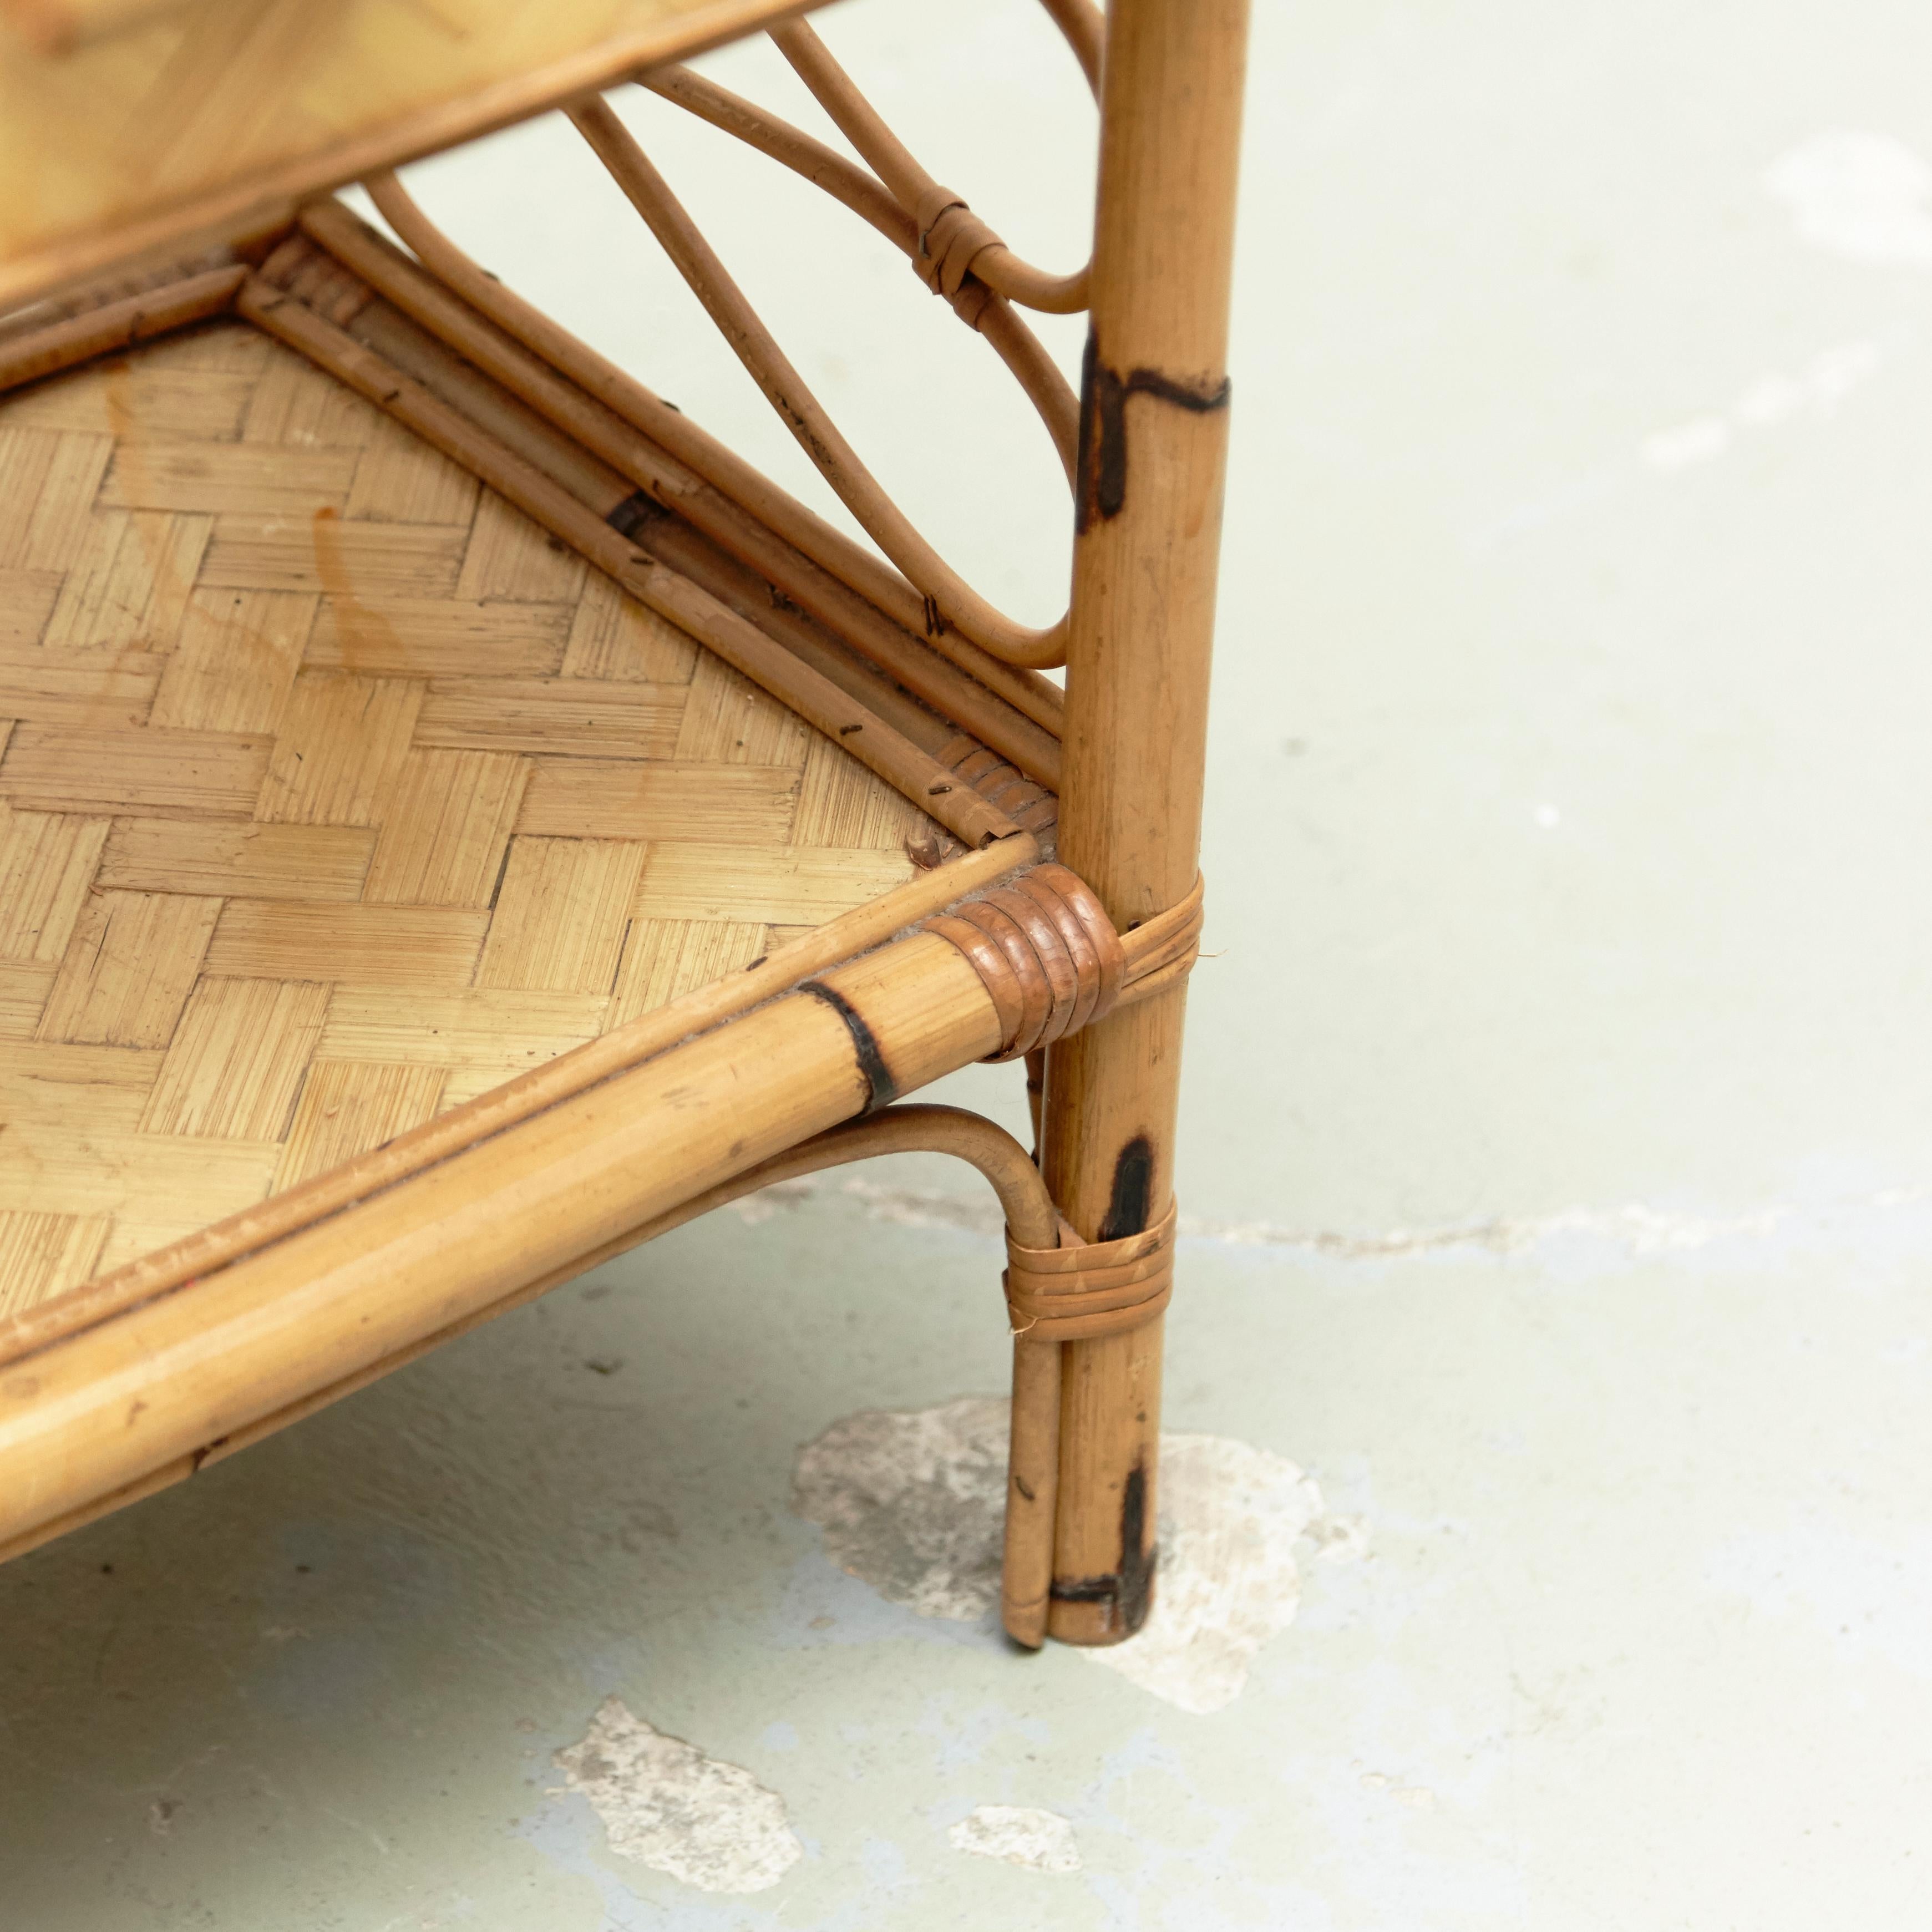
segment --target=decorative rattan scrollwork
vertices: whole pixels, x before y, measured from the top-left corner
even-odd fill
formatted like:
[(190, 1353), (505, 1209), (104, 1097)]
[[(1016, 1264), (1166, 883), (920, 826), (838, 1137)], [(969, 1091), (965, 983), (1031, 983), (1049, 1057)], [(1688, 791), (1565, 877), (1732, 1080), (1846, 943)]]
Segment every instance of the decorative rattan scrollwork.
[[(926, 172), (806, 24), (795, 21), (772, 31), (772, 41), (864, 159), (862, 166), (754, 104), (681, 68), (640, 74), (639, 84), (750, 145), (810, 180), (870, 223), (904, 254), (923, 281), (994, 347), (1042, 418), (1071, 486), (1076, 463), (1078, 404), (1071, 387), (1016, 308), (1070, 314), (1086, 308), (1089, 267), (1055, 274), (1024, 260), (956, 193)], [(1065, 662), (1067, 616), (1038, 628), (1013, 620), (970, 586), (919, 532), (844, 440), (643, 151), (604, 101), (595, 98), (569, 111), (572, 122), (630, 200), (812, 462), (925, 604), (927, 633), (939, 643), (949, 628), (1005, 666), (1040, 670)], [(1094, 86), (1096, 85), (1104, 23), (1092, 0), (1042, 0)], [(367, 184), (386, 214), (402, 199), (391, 177)], [(729, 494), (733, 480), (720, 474), (706, 479)], [(401, 226), (398, 230), (421, 252), (423, 244)], [(849, 566), (838, 573), (856, 590)]]

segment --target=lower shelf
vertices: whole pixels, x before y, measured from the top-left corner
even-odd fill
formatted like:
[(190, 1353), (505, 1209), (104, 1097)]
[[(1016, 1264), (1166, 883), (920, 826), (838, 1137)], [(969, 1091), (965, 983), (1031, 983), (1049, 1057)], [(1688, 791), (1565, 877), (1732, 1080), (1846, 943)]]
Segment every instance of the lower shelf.
[(19, 1312), (361, 1154), (586, 1041), (602, 1036), (915, 876), (908, 843), (937, 850), (938, 830), (908, 800), (465, 473), (286, 348), (232, 320), (151, 344), (0, 400), (0, 1318)]

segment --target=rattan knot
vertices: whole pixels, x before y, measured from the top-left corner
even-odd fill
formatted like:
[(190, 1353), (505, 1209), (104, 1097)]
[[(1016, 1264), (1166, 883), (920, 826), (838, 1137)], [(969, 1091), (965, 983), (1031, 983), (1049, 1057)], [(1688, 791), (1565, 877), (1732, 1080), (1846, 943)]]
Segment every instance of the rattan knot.
[(1121, 1334), (1141, 1327), (1162, 1313), (1172, 1297), (1177, 1209), (1172, 1202), (1160, 1222), (1143, 1232), (1114, 1240), (1084, 1244), (1063, 1220), (1060, 1246), (1049, 1250), (1024, 1248), (1007, 1235), (1008, 1266), (1004, 1279), (1012, 1332), (1036, 1341), (1079, 1341)]
[(930, 290), (950, 297), (958, 294), (976, 256), (988, 247), (1004, 247), (1000, 237), (952, 190), (936, 187), (922, 196), (915, 215), (920, 243), (913, 264)]
[(1016, 880), (925, 922), (925, 927), (954, 944), (974, 965), (993, 1000), (1001, 1028), (1001, 1045), (994, 1060), (1016, 1059), (1106, 1016), (1120, 997), (1126, 962), (1119, 936), (1097, 898), (1076, 874), (1051, 862), (1036, 866)]

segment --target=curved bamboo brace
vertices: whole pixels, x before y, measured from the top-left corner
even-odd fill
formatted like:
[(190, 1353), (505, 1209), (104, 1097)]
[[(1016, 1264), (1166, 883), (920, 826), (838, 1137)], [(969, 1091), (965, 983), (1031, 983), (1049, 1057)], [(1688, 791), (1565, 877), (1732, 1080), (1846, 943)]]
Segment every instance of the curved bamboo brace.
[(688, 68), (674, 65), (648, 70), (635, 77), (638, 86), (671, 102), (795, 172), (838, 200), (910, 256), (916, 253), (918, 237), (914, 218), (874, 176), (795, 126)]
[(730, 449), (490, 275), (431, 224), (392, 174), (386, 172), (367, 177), (362, 184), (385, 219), (426, 268), (484, 316), (683, 463), (817, 564), (916, 634), (923, 632), (934, 648), (1057, 736), (1064, 702), (1060, 692), (1032, 666), (1013, 664), (986, 650), (958, 629), (935, 625), (920, 592), (895, 568), (834, 528)]
[(1090, 0), (1042, 0), (1043, 6), (1067, 40), (1096, 100), (1099, 94), (1101, 62), (1106, 32), (1104, 15)]
[(1087, 308), (1090, 262), (1071, 274), (1054, 276), (1015, 254), (954, 191), (938, 184), (899, 140), (807, 24), (799, 20), (771, 29), (769, 38), (904, 209), (913, 214), (919, 230), (916, 264), (934, 291), (952, 294), (968, 274), (1022, 306), (1047, 313), (1072, 314)]
[[(916, 222), (878, 181), (815, 140), (752, 103), (682, 68), (672, 68), (639, 76), (638, 85), (741, 140), (819, 187), (869, 223), (917, 266), (920, 246)], [(1078, 402), (1073, 392), (1038, 339), (1009, 306), (974, 278), (950, 291), (939, 290), (966, 326), (985, 335), (1022, 386), (1047, 428), (1070, 486), (1077, 460)]]
[(658, 172), (607, 104), (595, 98), (568, 111), (570, 118), (644, 219), (748, 370), (826, 480), (894, 563), (933, 603), (940, 616), (989, 652), (1010, 664), (1038, 670), (1064, 663), (1068, 620), (1064, 614), (1051, 626), (1039, 630), (1016, 624), (971, 589), (937, 554), (878, 484), (826, 416)]
[[(949, 1154), (974, 1166), (992, 1185), (1001, 1204), (1010, 1241), (1026, 1249), (1052, 1250), (1060, 1240), (1060, 1219), (1034, 1160), (1012, 1136), (982, 1116), (946, 1106), (898, 1105), (830, 1130), (700, 1194), (637, 1232), (640, 1239), (655, 1236), (765, 1186), (836, 1166), (893, 1153), (928, 1152)], [(1060, 1342), (1016, 1334), (1001, 1589), (1003, 1625), (1014, 1641), (1036, 1649), (1045, 1640), (1052, 1572), (1054, 1525), (1058, 1488), (1060, 1390)]]

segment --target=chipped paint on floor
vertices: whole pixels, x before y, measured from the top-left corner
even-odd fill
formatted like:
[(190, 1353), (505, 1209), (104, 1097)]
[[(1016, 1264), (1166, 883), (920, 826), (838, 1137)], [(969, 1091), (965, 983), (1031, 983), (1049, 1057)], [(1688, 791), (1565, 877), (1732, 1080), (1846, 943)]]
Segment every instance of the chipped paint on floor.
[(824, 1531), (828, 1552), (842, 1568), (870, 1585), (886, 1599), (926, 1616), (974, 1622), (998, 1604), (1002, 1514), (1005, 1495), (1009, 1406), (1004, 1397), (970, 1396), (916, 1412), (863, 1411), (836, 1423), (800, 1452), (795, 1469), (793, 1509)]
[(612, 1695), (601, 1704), (583, 1740), (555, 1754), (554, 1761), (566, 1774), (568, 1790), (585, 1796), (604, 1826), (612, 1851), (706, 1892), (745, 1894), (769, 1889), (803, 1856), (803, 1846), (788, 1823), (784, 1801), (741, 1767), (710, 1758), (689, 1743), (660, 1732)]
[(1066, 1874), (1081, 1870), (1082, 1864), (1072, 1822), (1058, 1814), (1042, 1809), (1004, 1805), (981, 1805), (948, 1830), (949, 1842), (963, 1852), (1046, 1873)]
[(1776, 426), (1802, 416), (1828, 421), (1848, 395), (1878, 371), (1882, 358), (1880, 345), (1869, 340), (1858, 339), (1835, 344), (1814, 356), (1795, 375), (1780, 370), (1763, 374), (1745, 386), (1726, 412), (1708, 412), (1659, 431), (1644, 440), (1643, 458), (1653, 468), (1674, 471), (1722, 455), (1738, 433)]
[(1932, 165), (1897, 136), (1880, 131), (1840, 130), (1814, 134), (1779, 158), (1766, 172), (1766, 186), (1772, 196), (1786, 203), (1800, 238), (1816, 247), (1864, 262), (1932, 266)]
[[(1300, 1597), (1295, 1544), (1324, 1520), (1318, 1486), (1287, 1460), (1232, 1439), (1204, 1434), (1163, 1435), (1159, 1478), (1160, 1562), (1154, 1606), (1144, 1630), (1126, 1643), (1084, 1652), (1091, 1661), (1114, 1670), (1180, 1709), (1202, 1714), (1221, 1709), (1238, 1697), (1260, 1648), (1292, 1622)], [(1346, 1548), (1342, 1538), (1324, 1546)]]
[[(1848, 1239), (1888, 1253), (1904, 1244), (1932, 1240), (1932, 1186), (1916, 1184), (1830, 1194), (1728, 1213), (1700, 1213), (1634, 1202), (1605, 1208), (1576, 1205), (1546, 1214), (1356, 1232), (1297, 1227), (1265, 1220), (1218, 1220), (1182, 1213), (1178, 1226), (1184, 1244), (1301, 1253), (1312, 1258), (1369, 1263), (1487, 1254), (1556, 1268), (1616, 1267), (1655, 1257), (1720, 1251), (1727, 1264), (1781, 1264), (1802, 1252), (1840, 1249)], [(858, 1201), (868, 1220), (890, 1226), (998, 1238), (1003, 1225), (996, 1201), (981, 1193), (892, 1185), (861, 1175), (829, 1186), (809, 1180), (780, 1184), (736, 1204), (754, 1226), (835, 1191)]]
[[(1258, 1650), (1292, 1621), (1300, 1595), (1296, 1546), (1304, 1539), (1330, 1558), (1358, 1554), (1366, 1535), (1359, 1522), (1328, 1516), (1317, 1484), (1287, 1460), (1240, 1442), (1204, 1434), (1163, 1436), (1159, 1484), (1161, 1560), (1154, 1608), (1143, 1631), (1126, 1643), (1082, 1653), (1179, 1709), (1202, 1714), (1222, 1708), (1239, 1696)], [(822, 1530), (831, 1558), (886, 1598), (926, 1616), (976, 1622), (997, 1607), (1009, 1406), (1003, 1398), (969, 1396), (917, 1412), (864, 1411), (836, 1422), (799, 1454), (793, 1507)]]

